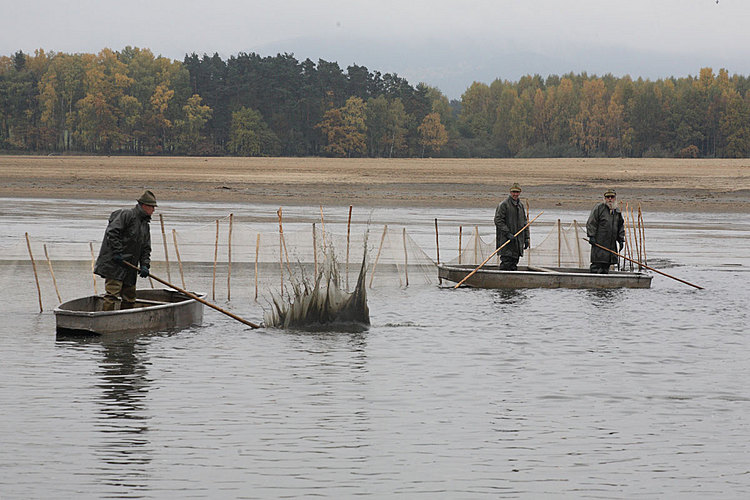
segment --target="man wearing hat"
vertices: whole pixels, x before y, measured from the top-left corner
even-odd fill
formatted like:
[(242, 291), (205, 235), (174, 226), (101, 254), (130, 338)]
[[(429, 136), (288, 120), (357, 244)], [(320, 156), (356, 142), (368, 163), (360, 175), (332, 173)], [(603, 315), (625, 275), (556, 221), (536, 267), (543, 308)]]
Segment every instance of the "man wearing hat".
[(521, 189), (518, 183), (511, 185), (509, 197), (498, 205), (494, 219), (496, 230), (496, 249), (510, 240), (508, 244), (500, 250), (500, 270), (517, 270), (518, 261), (523, 254), (523, 250), (530, 247), (530, 233), (528, 227), (516, 237), (515, 234), (525, 226), (528, 221), (523, 205), (519, 200)]
[[(149, 222), (157, 204), (154, 194), (147, 189), (137, 200), (135, 207), (116, 210), (110, 216), (94, 271), (94, 273), (105, 278), (105, 292), (103, 310), (115, 310), (116, 303), (121, 299), (121, 309), (131, 308), (135, 305), (137, 273), (144, 278), (149, 276), (151, 248)], [(138, 272), (123, 263), (128, 262), (140, 268)]]
[(604, 202), (597, 204), (592, 210), (587, 222), (587, 234), (591, 247), (591, 260), (590, 269), (591, 273), (607, 274), (611, 265), (617, 263), (617, 256), (603, 249), (596, 246), (596, 244), (614, 251), (618, 251), (618, 243), (620, 248), (624, 245), (625, 237), (624, 220), (620, 210), (616, 204), (616, 192), (612, 189), (608, 189), (604, 194)]

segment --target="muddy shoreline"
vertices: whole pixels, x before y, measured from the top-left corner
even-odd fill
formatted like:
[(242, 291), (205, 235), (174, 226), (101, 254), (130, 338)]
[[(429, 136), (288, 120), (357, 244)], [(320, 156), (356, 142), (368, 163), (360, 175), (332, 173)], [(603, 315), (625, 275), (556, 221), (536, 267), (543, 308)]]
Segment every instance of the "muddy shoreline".
[(641, 204), (652, 211), (750, 213), (750, 160), (600, 159), (504, 159), (500, 160), (428, 159), (231, 158), (121, 157), (67, 156), (37, 157), (31, 156), (0, 156), (0, 198), (104, 199), (126, 200), (138, 195), (144, 188), (153, 189), (159, 201), (244, 202), (286, 205), (350, 205), (376, 207), (491, 207), (507, 195), (508, 185), (518, 181), (524, 189), (523, 196), (536, 208), (589, 209), (608, 187), (616, 188), (619, 199)]

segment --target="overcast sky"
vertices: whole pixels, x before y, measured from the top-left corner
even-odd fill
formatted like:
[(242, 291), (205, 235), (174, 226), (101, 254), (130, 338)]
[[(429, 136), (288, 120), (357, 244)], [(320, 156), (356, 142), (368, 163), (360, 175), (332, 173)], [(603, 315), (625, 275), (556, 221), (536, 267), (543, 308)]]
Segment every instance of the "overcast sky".
[(265, 56), (287, 51), (299, 59), (337, 61), (343, 69), (354, 63), (382, 73), (397, 73), (414, 85), (421, 81), (441, 89), (449, 98), (457, 98), (474, 80), (488, 83), (497, 78), (516, 80), (524, 74), (562, 74), (570, 71), (650, 78), (695, 75), (704, 66), (750, 76), (750, 0), (561, 0), (366, 0), (215, 0), (209, 1), (181, 0), (0, 0), (0, 55), (10, 55), (19, 50), (31, 53), (36, 49), (68, 53), (97, 52), (106, 47), (116, 50), (129, 46), (149, 48), (156, 54), (182, 61), (186, 53), (218, 54), (225, 59), (240, 52), (255, 52)]

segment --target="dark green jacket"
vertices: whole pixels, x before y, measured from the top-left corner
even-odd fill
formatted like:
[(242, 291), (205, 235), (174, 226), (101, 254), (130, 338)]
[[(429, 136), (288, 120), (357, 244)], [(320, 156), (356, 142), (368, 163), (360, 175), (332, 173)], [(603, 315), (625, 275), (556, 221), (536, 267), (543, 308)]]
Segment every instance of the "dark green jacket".
[(114, 255), (120, 253), (129, 262), (138, 267), (142, 265), (150, 266), (151, 244), (149, 223), (151, 218), (138, 204), (133, 208), (127, 208), (114, 211), (110, 216), (94, 271), (98, 275), (108, 279), (113, 279), (121, 281), (127, 285), (135, 285), (137, 278), (137, 272), (133, 269), (116, 264), (113, 259)]
[[(507, 233), (515, 234), (528, 223), (523, 205), (520, 201), (516, 204), (510, 196), (499, 204), (496, 210), (494, 221), (496, 228), (496, 248), (498, 248), (508, 240)], [(519, 257), (523, 255), (523, 251), (526, 241), (530, 241), (530, 235), (529, 228), (527, 228), (500, 251), (500, 256), (513, 257)]]
[[(600, 203), (592, 209), (587, 222), (587, 235), (591, 243), (594, 242), (613, 251), (617, 251), (617, 242), (624, 243), (625, 237), (624, 220), (618, 207), (612, 210), (604, 203)], [(613, 254), (591, 244), (591, 262), (603, 264), (615, 264), (618, 258)]]

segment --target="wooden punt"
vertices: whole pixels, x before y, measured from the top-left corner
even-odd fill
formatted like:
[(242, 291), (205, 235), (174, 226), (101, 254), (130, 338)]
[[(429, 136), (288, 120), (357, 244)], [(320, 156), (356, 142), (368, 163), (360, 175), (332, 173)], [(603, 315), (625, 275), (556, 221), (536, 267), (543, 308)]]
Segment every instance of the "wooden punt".
[[(79, 298), (63, 303), (54, 310), (57, 333), (64, 335), (92, 335), (138, 333), (145, 333), (166, 330), (177, 330), (202, 322), (203, 314), (203, 304), (179, 292), (166, 289), (144, 289), (137, 291), (137, 299), (134, 308), (130, 309), (110, 311), (102, 311), (103, 296), (97, 295)], [(206, 294), (195, 294), (202, 299)]]
[[(650, 288), (652, 276), (646, 273), (636, 272), (612, 271), (608, 274), (592, 274), (588, 269), (574, 268), (519, 266), (517, 271), (500, 270), (497, 266), (485, 265), (461, 285), (463, 286), (493, 289), (539, 288), (605, 289), (614, 288)], [(462, 280), (478, 266), (474, 265), (455, 265), (439, 264), (438, 269), (439, 278), (456, 283)]]

